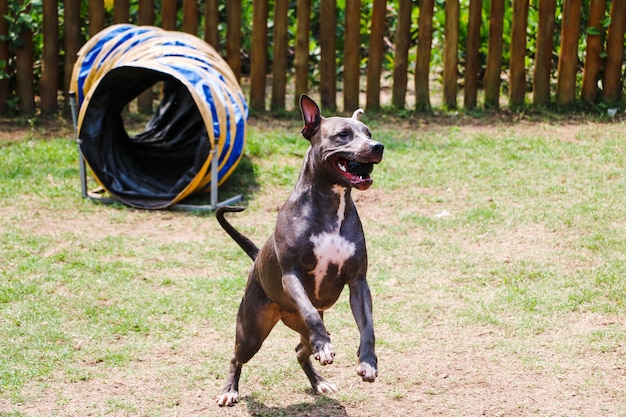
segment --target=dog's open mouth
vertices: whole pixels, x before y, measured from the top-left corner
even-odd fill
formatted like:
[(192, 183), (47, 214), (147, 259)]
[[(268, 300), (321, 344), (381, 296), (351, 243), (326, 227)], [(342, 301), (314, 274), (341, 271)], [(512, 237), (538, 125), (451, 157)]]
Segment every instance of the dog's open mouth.
[(343, 177), (349, 182), (351, 186), (360, 190), (365, 190), (370, 187), (374, 180), (370, 176), (374, 167), (374, 163), (359, 162), (340, 157), (335, 159), (335, 164), (342, 177)]

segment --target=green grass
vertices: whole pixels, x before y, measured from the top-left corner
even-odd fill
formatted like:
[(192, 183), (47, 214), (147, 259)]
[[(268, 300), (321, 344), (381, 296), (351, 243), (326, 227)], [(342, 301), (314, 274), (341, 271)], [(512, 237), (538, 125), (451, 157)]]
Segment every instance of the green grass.
[[(465, 415), (475, 410), (454, 389), (455, 368), (464, 372), (466, 385), (492, 378), (478, 367), (465, 365), (484, 355), (504, 373), (526, 378), (514, 408), (536, 410), (538, 415), (551, 415), (552, 398), (538, 398), (533, 386), (558, 378), (585, 380), (578, 393), (583, 408), (595, 406), (583, 399), (604, 395), (606, 416), (626, 412), (618, 394), (624, 389), (609, 382), (619, 380), (626, 344), (626, 174), (626, 126), (622, 123), (572, 123), (565, 127), (544, 122), (438, 125), (435, 118), (429, 127), (371, 121), (375, 137), (386, 145), (384, 161), (374, 171), (375, 185), (365, 193), (355, 192), (368, 241), (381, 376), (371, 391), (352, 376), (358, 336), (345, 294), (326, 316), (338, 355), (339, 380), (350, 381), (336, 397), (310, 397), (292, 351), (298, 337), (278, 327), (262, 351), (244, 370), (242, 385), (246, 414), (262, 416), (297, 415), (372, 415), (386, 413), (389, 401), (399, 410), (414, 410), (416, 397), (425, 416), (435, 412), (433, 402), (443, 397), (449, 415)], [(76, 145), (69, 137), (48, 138), (31, 131), (18, 140), (0, 140), (0, 413), (1, 417), (37, 415), (36, 411), (23, 411), (23, 405), (34, 404), (37, 411), (56, 406), (55, 416), (75, 404), (77, 396), (63, 386), (98, 383), (106, 394), (110, 381), (121, 380), (133, 386), (123, 394), (83, 400), (95, 415), (171, 415), (191, 400), (184, 393), (209, 391), (197, 402), (210, 405), (204, 415), (215, 415), (211, 403), (221, 384), (232, 348), (235, 317), (250, 261), (221, 231), (209, 213), (148, 212), (93, 203), (80, 198)], [(245, 192), (248, 211), (233, 217), (233, 223), (259, 243), (270, 234), (278, 203), (286, 198), (297, 176), (307, 144), (298, 134), (300, 123), (283, 121), (274, 126), (252, 121), (245, 158), (225, 188), (231, 193)], [(505, 388), (487, 383), (488, 388), (476, 398), (484, 402)], [(363, 401), (374, 403), (369, 410), (360, 407)]]

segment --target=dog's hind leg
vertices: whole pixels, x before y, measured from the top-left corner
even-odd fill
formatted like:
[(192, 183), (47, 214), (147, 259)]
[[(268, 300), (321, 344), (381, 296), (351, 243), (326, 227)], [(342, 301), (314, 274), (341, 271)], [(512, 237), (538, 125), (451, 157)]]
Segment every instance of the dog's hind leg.
[(243, 364), (237, 361), (235, 357), (233, 357), (230, 362), (228, 374), (227, 381), (223, 388), (220, 396), (217, 401), (218, 406), (231, 406), (238, 402), (239, 398), (238, 390), (238, 386), (241, 373), (242, 366)]
[(259, 350), (262, 344), (280, 318), (280, 311), (277, 305), (265, 296), (258, 281), (250, 279), (237, 314), (235, 353), (230, 362), (227, 380), (217, 401), (218, 406), (233, 406), (239, 399), (238, 387), (242, 366), (250, 360)]

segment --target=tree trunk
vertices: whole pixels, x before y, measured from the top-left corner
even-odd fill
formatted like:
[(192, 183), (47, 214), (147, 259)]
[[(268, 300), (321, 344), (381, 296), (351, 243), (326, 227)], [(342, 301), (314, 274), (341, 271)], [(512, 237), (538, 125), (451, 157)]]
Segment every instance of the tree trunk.
[(320, 0), (320, 46), (321, 50), (320, 63), (320, 83), (321, 103), (322, 107), (330, 111), (336, 111), (336, 11), (336, 0)]
[(205, 5), (205, 25), (204, 40), (214, 48), (219, 51), (219, 33), (218, 29), (219, 21), (219, 0), (206, 0)]
[(503, 42), (502, 38), (504, 13), (504, 0), (492, 0), (490, 8), (490, 17), (487, 60), (484, 85), (485, 93), (485, 107), (492, 108), (499, 108), (500, 82), (502, 59), (502, 48)]
[(563, 18), (561, 32), (561, 48), (559, 56), (557, 83), (556, 101), (559, 106), (567, 106), (572, 104), (575, 100), (576, 86), (576, 75), (578, 64), (578, 59), (577, 52), (582, 0), (564, 0), (563, 9)]
[[(154, 0), (139, 0), (138, 25), (154, 25)], [(140, 113), (147, 114), (152, 113), (153, 95), (153, 88), (151, 86), (137, 97), (137, 106)]]
[(288, 0), (275, 0), (274, 9), (274, 23), (273, 66), (273, 77), (271, 107), (272, 110), (285, 110), (287, 61), (287, 44), (288, 22), (288, 16), (289, 4)]
[(361, 0), (352, 0), (347, 2), (346, 1), (345, 18), (344, 60), (343, 88), (344, 111), (355, 110), (359, 105), (360, 79), (360, 12)]
[(624, 37), (626, 14), (626, 1), (613, 0), (611, 10), (611, 23), (608, 30), (606, 52), (606, 58), (603, 81), (603, 96), (606, 101), (610, 103), (616, 102), (620, 99), (622, 87), (621, 78), (621, 70), (623, 57)]
[(537, 106), (544, 106), (550, 103), (551, 92), (550, 87), (552, 63), (553, 44), (555, 23), (556, 0), (539, 0), (539, 7), (538, 25), (535, 56), (535, 63), (533, 77), (533, 103)]
[(371, 23), (369, 53), (367, 68), (366, 107), (369, 110), (378, 110), (380, 107), (380, 81), (382, 70), (382, 63), (384, 51), (384, 41), (385, 19), (386, 0), (373, 0), (372, 18)]
[(94, 36), (102, 30), (104, 29), (105, 23), (105, 19), (104, 0), (89, 0), (88, 3), (89, 27), (89, 33), (90, 37)]
[(528, 0), (513, 0), (513, 9), (510, 60), (509, 66), (510, 76), (510, 92), (509, 103), (511, 107), (519, 107), (524, 105), (526, 92), (526, 73), (525, 69), (526, 49), (526, 35), (529, 6)]
[[(16, 93), (19, 100), (19, 106), (20, 114), (25, 115), (33, 115), (35, 111), (33, 80), (33, 31), (29, 29), (19, 33), (18, 38), (15, 61), (16, 79)], [(28, 6), (28, 13), (30, 10), (30, 6)]]
[(419, 31), (418, 36), (417, 59), (415, 73), (416, 111), (430, 111), (431, 107), (429, 93), (429, 73), (431, 57), (432, 39), (432, 34), (433, 28), (432, 24), (434, 8), (434, 0), (422, 0), (420, 4), (418, 23)]
[(59, 57), (58, 44), (58, 6), (56, 0), (43, 0), (43, 43), (42, 70), (40, 84), (41, 109), (42, 113), (53, 113), (57, 111), (58, 75), (58, 61)]
[(470, 0), (469, 9), (469, 17), (466, 49), (464, 95), (464, 107), (469, 110), (474, 109), (477, 104), (478, 74), (479, 66), (480, 32), (481, 26), (482, 0)]
[(443, 84), (443, 89), (444, 103), (448, 109), (457, 109), (457, 104), (456, 99), (457, 93), (458, 71), (458, 51), (459, 29), (459, 0), (447, 0), (445, 4), (444, 51)]
[(267, 24), (269, 3), (268, 0), (253, 0), (253, 20), (252, 41), (250, 54), (251, 58), (250, 91), (250, 108), (257, 111), (264, 111), (266, 94), (265, 90), (266, 86), (267, 50)]
[(226, 17), (227, 23), (226, 38), (226, 59), (238, 81), (241, 79), (241, 36), (242, 14), (242, 0), (228, 0), (226, 3)]
[[(64, 35), (65, 51), (64, 70), (65, 76), (64, 85), (64, 89), (67, 94), (70, 88), (70, 83), (74, 65), (77, 59), (77, 55), (80, 48), (80, 28), (81, 24), (80, 19), (80, 0), (64, 0)], [(69, 102), (66, 98), (66, 106)]]
[(197, 36), (198, 30), (198, 6), (196, 0), (183, 0), (183, 20), (182, 24), (181, 29), (184, 32)]
[[(7, 63), (9, 58), (8, 42), (1, 38), (8, 36), (8, 22), (4, 19), (0, 19), (0, 62)], [(10, 96), (10, 78), (0, 78), (0, 114), (6, 114), (8, 110), (8, 100)], [(8, 15), (8, 0), (0, 0), (0, 16)], [(3, 66), (0, 70), (1, 71), (11, 76), (9, 67)]]
[(130, 19), (129, 18), (129, 14), (130, 0), (114, 0), (114, 23), (117, 24), (124, 23), (128, 23)]
[(399, 0), (398, 19), (397, 26), (394, 60), (392, 102), (393, 106), (398, 109), (404, 109), (406, 102), (406, 96), (408, 77), (408, 55), (411, 37), (410, 31), (411, 27), (412, 0)]
[(309, 55), (309, 41), (310, 27), (311, 5), (311, 0), (298, 0), (297, 5), (297, 27), (295, 51), (295, 60), (294, 64), (295, 80), (295, 107), (299, 108), (299, 97), (303, 94), (308, 92)]
[(162, 0), (161, 8), (162, 16), (162, 28), (166, 30), (173, 31), (177, 30), (177, 12), (178, 6), (176, 0)]
[(602, 41), (604, 30), (602, 23), (606, 10), (606, 0), (591, 0), (589, 8), (588, 28), (598, 33), (593, 33), (587, 32), (586, 37), (587, 44), (586, 49), (581, 95), (582, 100), (593, 105), (597, 97), (598, 89), (597, 81), (602, 64), (601, 54), (602, 50)]

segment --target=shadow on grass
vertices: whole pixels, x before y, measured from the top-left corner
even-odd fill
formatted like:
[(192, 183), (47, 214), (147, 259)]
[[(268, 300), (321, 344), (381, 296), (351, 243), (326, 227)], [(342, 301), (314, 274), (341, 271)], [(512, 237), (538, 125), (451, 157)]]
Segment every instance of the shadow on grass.
[(283, 417), (287, 416), (292, 417), (347, 417), (348, 415), (344, 407), (338, 401), (325, 396), (315, 396), (313, 402), (305, 402), (294, 404), (284, 407), (269, 407), (259, 401), (252, 395), (244, 398), (243, 400), (247, 405), (247, 409), (251, 416), (258, 417)]

